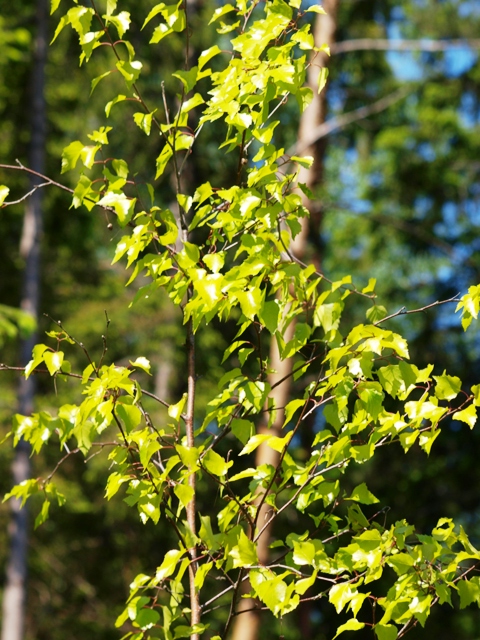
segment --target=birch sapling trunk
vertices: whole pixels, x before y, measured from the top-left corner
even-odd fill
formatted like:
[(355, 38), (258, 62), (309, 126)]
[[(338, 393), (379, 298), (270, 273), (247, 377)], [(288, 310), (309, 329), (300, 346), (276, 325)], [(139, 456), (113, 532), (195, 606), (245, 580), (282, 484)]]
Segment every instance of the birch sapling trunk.
[[(308, 138), (316, 127), (325, 122), (327, 105), (325, 88), (318, 94), (318, 77), (320, 68), (328, 67), (330, 57), (324, 52), (314, 52), (312, 62), (308, 70), (308, 83), (313, 91), (313, 100), (302, 115), (299, 126), (297, 146), (303, 147), (302, 141)], [(276, 407), (285, 407), (289, 400), (291, 386), (292, 358), (281, 360), (276, 340), (271, 341), (269, 363), (274, 372), (269, 375), (268, 382), (273, 387), (272, 395)], [(258, 640), (260, 627), (260, 611), (255, 609), (255, 602), (249, 599), (241, 599), (238, 604), (238, 609), (231, 640)], [(327, 45), (332, 48), (335, 37), (339, 0), (325, 0), (322, 5), (328, 15), (317, 14), (314, 29), (315, 46)], [(303, 204), (310, 212), (310, 219), (304, 218), (301, 230), (291, 245), (292, 252), (295, 257), (302, 260), (306, 252), (309, 236), (319, 236), (321, 218), (319, 214), (320, 208), (313, 206), (306, 196), (302, 194)], [(302, 155), (313, 156), (315, 161), (309, 169), (301, 167), (298, 180), (312, 190), (322, 183), (325, 148), (324, 140), (320, 140), (302, 150)], [(256, 466), (267, 464), (277, 467), (280, 456), (278, 452), (263, 444), (256, 449)], [(272, 524), (263, 531), (258, 540), (257, 552), (260, 564), (268, 564)], [(259, 433), (281, 436), (285, 412), (281, 409), (276, 412), (275, 421), (269, 429), (266, 423), (259, 426)], [(257, 527), (259, 531), (272, 514), (269, 505), (264, 502), (260, 508), (257, 520)], [(290, 324), (284, 336), (286, 342), (292, 338), (295, 330), (295, 319)], [(242, 592), (247, 593), (250, 585), (246, 580)], [(315, 261), (319, 269), (319, 255)]]

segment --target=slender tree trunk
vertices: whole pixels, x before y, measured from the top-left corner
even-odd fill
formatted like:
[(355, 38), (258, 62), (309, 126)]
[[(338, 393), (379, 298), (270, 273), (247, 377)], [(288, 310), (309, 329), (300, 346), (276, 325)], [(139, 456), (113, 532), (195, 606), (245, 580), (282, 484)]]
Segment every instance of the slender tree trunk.
[[(318, 95), (317, 82), (320, 67), (328, 67), (329, 57), (320, 51), (315, 57), (308, 71), (308, 83), (312, 88), (314, 96), (312, 102), (302, 115), (300, 122), (297, 145), (303, 147), (302, 141), (308, 138), (316, 127), (325, 121), (326, 113), (326, 93), (325, 89)], [(270, 363), (275, 372), (269, 375), (269, 384), (274, 386), (272, 395), (276, 407), (284, 407), (289, 401), (291, 385), (292, 359), (281, 360), (276, 340), (272, 340), (270, 351)], [(241, 599), (238, 606), (238, 612), (233, 629), (232, 640), (255, 640), (259, 639), (260, 619), (260, 612), (255, 610), (255, 602), (250, 599)], [(309, 238), (313, 239), (313, 244), (318, 247), (321, 221), (321, 206), (311, 202), (303, 195), (303, 202), (310, 212), (310, 220), (304, 218), (301, 230), (292, 244), (292, 253), (301, 260), (305, 255)], [(318, 15), (314, 27), (314, 35), (316, 46), (333, 45), (336, 29), (339, 0), (324, 0), (322, 5), (328, 15)], [(298, 181), (313, 189), (322, 183), (325, 148), (324, 140), (320, 140), (302, 150), (302, 155), (310, 155), (314, 157), (314, 163), (309, 169), (301, 168)], [(257, 448), (256, 465), (269, 464), (274, 466), (278, 464), (280, 454), (267, 446), (262, 445)], [(257, 551), (260, 564), (267, 564), (269, 560), (269, 546), (271, 539), (271, 526), (265, 529), (258, 541)], [(281, 436), (284, 419), (284, 410), (277, 410), (274, 424), (269, 429), (266, 424), (259, 425), (259, 433)], [(271, 507), (264, 502), (260, 510), (257, 525), (260, 530), (271, 514)], [(290, 324), (284, 337), (286, 342), (292, 338), (295, 328), (295, 319)], [(246, 580), (243, 593), (250, 591), (250, 586)], [(320, 263), (319, 254), (315, 262)], [(285, 380), (280, 384), (276, 385), (280, 380)]]
[[(19, 500), (11, 499), (11, 520), (9, 528), (10, 540), (10, 550), (6, 571), (6, 581), (3, 599), (2, 640), (20, 640), (24, 637), (26, 592), (28, 520), (27, 509), (20, 509)], [(38, 0), (36, 10), (36, 35), (34, 45), (33, 71), (31, 85), (31, 134), (29, 167), (40, 173), (44, 173), (45, 156), (46, 112), (44, 91), (46, 58), (47, 58), (48, 0)], [(20, 248), (21, 255), (25, 260), (25, 266), (21, 306), (23, 310), (37, 318), (39, 305), (40, 273), (40, 242), (42, 230), (41, 190), (37, 190), (27, 202)], [(30, 476), (29, 444), (21, 441), (16, 449), (12, 469), (14, 483), (18, 484)], [(18, 392), (18, 409), (22, 415), (32, 414), (35, 389), (35, 377), (31, 376), (28, 380), (21, 379)], [(30, 360), (33, 347), (37, 338), (35, 334), (21, 342), (20, 356), (22, 367)], [(39, 181), (36, 177), (31, 178), (31, 188)]]

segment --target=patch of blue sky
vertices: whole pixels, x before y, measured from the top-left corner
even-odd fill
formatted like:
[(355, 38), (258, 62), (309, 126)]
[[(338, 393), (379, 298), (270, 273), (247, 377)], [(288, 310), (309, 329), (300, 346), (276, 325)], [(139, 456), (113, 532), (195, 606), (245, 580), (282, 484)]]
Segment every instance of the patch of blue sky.
[(480, 109), (478, 105), (476, 96), (469, 92), (465, 92), (461, 99), (460, 111), (460, 115), (462, 123), (465, 127), (471, 127), (477, 125), (480, 119)]
[(361, 188), (359, 181), (359, 175), (357, 170), (358, 164), (358, 154), (356, 149), (352, 148), (345, 151), (345, 161), (340, 168), (340, 178), (342, 186), (342, 204), (344, 204), (354, 213), (363, 214), (371, 211), (371, 202), (361, 198), (360, 193)]
[[(417, 52), (403, 51), (389, 51), (387, 54), (387, 60), (391, 67), (393, 72), (399, 80), (408, 81), (417, 81), (422, 79), (425, 74)], [(445, 50), (443, 58), (443, 73), (449, 77), (458, 77), (470, 69), (478, 60), (478, 52), (474, 50), (467, 43), (463, 46), (460, 45), (450, 49)], [(402, 39), (402, 34), (400, 28), (401, 19), (391, 23), (388, 28), (388, 37), (393, 40)], [(463, 2), (460, 6), (467, 13), (464, 15), (472, 15), (473, 12), (480, 13), (480, 3), (476, 0), (476, 2)]]
[(404, 51), (400, 52), (390, 51), (386, 55), (389, 64), (394, 74), (399, 80), (406, 81), (420, 81), (424, 76), (424, 71), (412, 52)]
[(458, 205), (453, 202), (446, 202), (442, 208), (442, 215), (444, 220), (446, 224), (450, 229), (454, 228), (458, 223)]
[(478, 53), (470, 48), (467, 44), (463, 47), (457, 47), (449, 49), (444, 52), (444, 69), (446, 77), (457, 77), (469, 71), (478, 61)]
[[(468, 217), (471, 223), (475, 225), (480, 226), (480, 203), (477, 198), (472, 198), (467, 200), (463, 204), (464, 210)], [(473, 191), (479, 191), (478, 185), (473, 185)]]
[(426, 196), (419, 196), (415, 199), (414, 210), (414, 214), (413, 216), (415, 220), (421, 220), (426, 218), (432, 207), (433, 203), (431, 198)]
[(478, 0), (463, 0), (460, 4), (458, 8), (458, 12), (460, 17), (465, 18), (472, 17), (476, 17), (480, 16), (480, 5)]
[(417, 152), (425, 161), (429, 162), (433, 162), (437, 156), (432, 144), (429, 142), (422, 142), (417, 147)]
[[(444, 231), (442, 234), (443, 237), (453, 238), (458, 237), (461, 233), (465, 232), (465, 225), (469, 228), (473, 225), (480, 226), (480, 204), (477, 199), (473, 197), (463, 199), (460, 206), (458, 203), (450, 201), (445, 203), (442, 208), (443, 226)], [(468, 218), (468, 223), (464, 218), (461, 222), (461, 213)], [(480, 243), (480, 236), (478, 240)]]
[(438, 267), (437, 272), (437, 277), (438, 281), (443, 283), (447, 283), (451, 281), (454, 275), (454, 271), (453, 266), (444, 264)]

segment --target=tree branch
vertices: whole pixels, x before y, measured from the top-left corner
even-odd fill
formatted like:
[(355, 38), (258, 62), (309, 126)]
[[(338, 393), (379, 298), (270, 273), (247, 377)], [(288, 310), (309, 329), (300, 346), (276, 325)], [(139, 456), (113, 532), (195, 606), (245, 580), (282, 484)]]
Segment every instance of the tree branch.
[[(45, 181), (45, 183), (36, 185), (35, 188), (20, 200), (18, 202), (20, 202), (33, 193), (37, 189), (45, 186), (52, 185), (64, 190), (70, 193), (74, 193), (73, 189), (69, 188), (64, 185), (53, 180), (47, 176), (25, 166), (17, 159), (17, 165), (0, 164), (0, 169), (14, 170), (18, 170), (26, 172), (32, 175), (40, 178)], [(3, 206), (6, 206), (10, 204), (16, 204), (17, 202), (3, 202)]]
[(336, 43), (331, 46), (331, 55), (346, 53), (364, 50), (397, 51), (415, 51), (440, 52), (455, 49), (480, 49), (480, 39), (466, 39), (436, 40), (414, 39), (409, 40), (399, 39), (386, 39), (362, 38), (360, 39), (354, 39)]
[(315, 142), (320, 139), (327, 136), (334, 131), (347, 126), (357, 121), (361, 120), (385, 110), (412, 92), (411, 86), (401, 88), (369, 105), (354, 110), (345, 114), (332, 118), (316, 127), (307, 139), (302, 140), (301, 145), (295, 144), (287, 151), (288, 155), (300, 155)]
[(407, 310), (405, 307), (401, 307), (398, 311), (391, 314), (382, 319), (372, 323), (377, 326), (389, 320), (401, 315), (414, 314), (424, 312), (429, 309), (438, 306), (446, 304), (453, 302), (460, 302), (459, 294), (458, 294), (448, 299), (442, 300), (438, 300), (434, 302), (419, 308), (411, 310)]

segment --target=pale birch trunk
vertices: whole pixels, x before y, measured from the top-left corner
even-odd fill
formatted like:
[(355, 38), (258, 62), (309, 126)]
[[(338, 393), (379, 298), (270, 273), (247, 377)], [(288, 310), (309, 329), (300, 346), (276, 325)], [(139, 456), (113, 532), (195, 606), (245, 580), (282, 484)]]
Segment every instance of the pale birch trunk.
[[(297, 146), (302, 148), (302, 155), (310, 155), (314, 157), (314, 162), (310, 169), (301, 168), (298, 181), (307, 185), (310, 189), (314, 189), (323, 182), (324, 140), (318, 141), (305, 148), (302, 141), (308, 138), (316, 127), (325, 121), (326, 113), (326, 89), (318, 95), (317, 82), (320, 67), (328, 67), (329, 57), (321, 52), (316, 54), (313, 63), (308, 70), (308, 83), (312, 88), (314, 95), (312, 102), (302, 115), (299, 127)], [(276, 341), (272, 339), (270, 351), (270, 363), (275, 372), (269, 375), (268, 383), (273, 386), (280, 380), (285, 380), (273, 389), (272, 395), (276, 407), (285, 407), (289, 400), (291, 384), (292, 359), (281, 360)], [(255, 602), (249, 599), (241, 599), (238, 605), (238, 612), (233, 629), (232, 640), (259, 640), (260, 612), (254, 610)], [(339, 0), (324, 0), (322, 5), (328, 15), (317, 15), (314, 27), (314, 35), (316, 46), (327, 44), (331, 47), (334, 43)], [(299, 260), (305, 256), (309, 236), (320, 234), (321, 209), (303, 196), (304, 205), (310, 210), (310, 219), (304, 219), (301, 231), (292, 243), (292, 252)], [(267, 446), (261, 445), (256, 452), (256, 467), (265, 464), (277, 466), (280, 454)], [(258, 541), (258, 556), (260, 564), (269, 564), (269, 546), (271, 539), (271, 526), (265, 529)], [(277, 410), (274, 423), (269, 430), (266, 424), (259, 425), (259, 433), (267, 432), (273, 435), (281, 436), (284, 419), (284, 410)], [(263, 503), (258, 520), (259, 530), (271, 514), (271, 508)], [(287, 342), (293, 335), (296, 323), (292, 320), (284, 337)], [(244, 594), (249, 590), (249, 583), (245, 580)], [(316, 262), (320, 263), (320, 257), (316, 256)]]
[[(22, 640), (25, 632), (27, 560), (28, 525), (28, 514), (26, 509), (20, 509), (19, 500), (11, 499), (11, 521), (9, 526), (10, 548), (6, 570), (6, 577), (2, 608), (3, 610), (1, 640)], [(36, 29), (31, 87), (31, 137), (29, 159), (29, 167), (40, 173), (44, 173), (45, 154), (46, 112), (44, 91), (47, 50), (48, 6), (47, 0), (38, 0), (36, 10)], [(36, 319), (38, 315), (40, 280), (40, 243), (42, 230), (41, 191), (39, 188), (27, 202), (20, 248), (20, 252), (25, 261), (21, 307)], [(17, 484), (30, 477), (30, 446), (22, 440), (17, 447), (12, 467), (13, 482)], [(28, 380), (21, 378), (18, 393), (18, 410), (22, 415), (32, 414), (35, 389), (35, 377), (31, 376)], [(22, 341), (20, 349), (21, 366), (29, 361), (37, 337), (35, 334)], [(33, 175), (31, 181), (31, 188), (40, 181)]]

